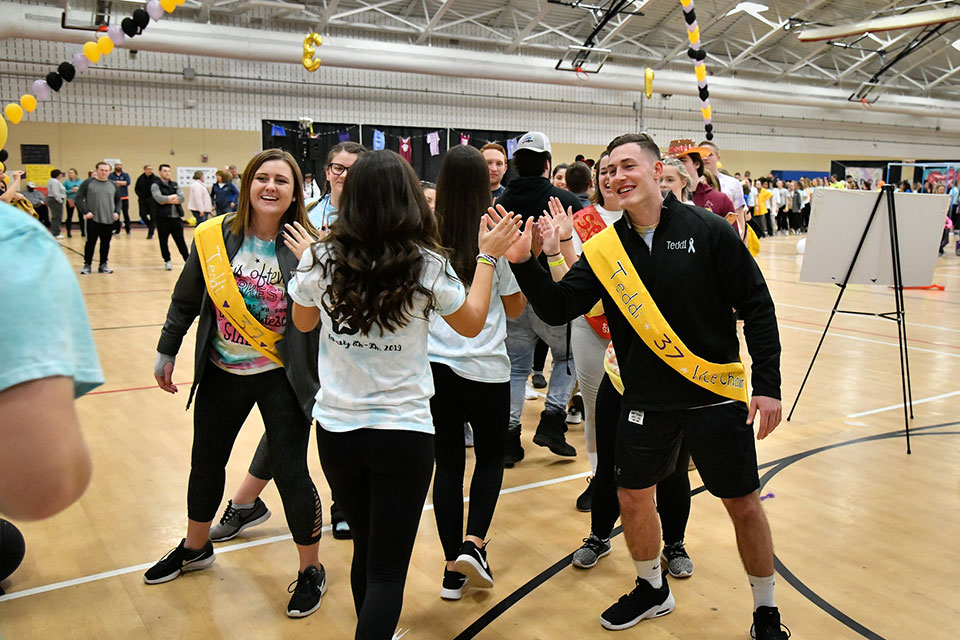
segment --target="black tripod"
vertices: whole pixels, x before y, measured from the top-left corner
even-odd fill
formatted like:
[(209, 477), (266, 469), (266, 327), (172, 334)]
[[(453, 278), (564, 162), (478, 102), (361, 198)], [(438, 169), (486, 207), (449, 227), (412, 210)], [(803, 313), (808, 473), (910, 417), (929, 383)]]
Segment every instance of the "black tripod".
[[(838, 284), (840, 291), (822, 335), (787, 419), (788, 422), (792, 416), (833, 319), (837, 313), (874, 316), (897, 322), (904, 412), (904, 418), (907, 452), (911, 454), (910, 443), (909, 420), (913, 418), (912, 393), (909, 369), (902, 275), (893, 185), (888, 184), (882, 187), (868, 219), (856, 250), (842, 282)], [(892, 312), (878, 313), (841, 310), (838, 307), (881, 203), (885, 199), (887, 203), (887, 212), (890, 231), (890, 242), (896, 310)]]

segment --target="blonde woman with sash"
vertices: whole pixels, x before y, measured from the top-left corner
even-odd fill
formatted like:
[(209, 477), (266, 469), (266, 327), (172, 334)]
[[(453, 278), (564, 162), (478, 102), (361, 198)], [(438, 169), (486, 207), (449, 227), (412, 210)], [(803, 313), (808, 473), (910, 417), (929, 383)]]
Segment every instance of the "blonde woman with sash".
[(292, 303), (287, 289), (300, 257), (306, 252), (317, 232), (307, 219), (303, 201), (301, 173), (292, 155), (274, 148), (257, 154), (244, 169), (237, 214), (216, 217), (197, 228), (192, 251), (176, 285), (158, 346), (155, 374), (159, 387), (172, 394), (179, 391), (173, 381), (174, 362), (185, 334), (198, 315), (194, 376), (187, 407), (195, 397), (193, 450), (188, 488), (188, 522), (186, 538), (143, 575), (147, 584), (171, 581), (185, 571), (207, 568), (216, 560), (208, 534), (224, 491), (225, 469), (235, 438), (254, 405), (259, 409), (266, 430), (275, 479), (299, 556), (299, 571), (287, 609), (288, 617), (304, 617), (317, 609), (326, 587), (325, 572), (317, 557), (320, 535), (319, 498), (307, 468), (306, 458), (312, 409), (318, 386), (316, 363), (318, 332), (300, 332), (289, 319)]

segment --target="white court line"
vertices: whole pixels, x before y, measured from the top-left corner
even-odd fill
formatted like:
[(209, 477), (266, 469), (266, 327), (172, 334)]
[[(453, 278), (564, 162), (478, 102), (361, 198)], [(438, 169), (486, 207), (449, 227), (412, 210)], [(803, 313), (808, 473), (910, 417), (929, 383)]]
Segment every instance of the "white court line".
[[(867, 411), (847, 415), (846, 418), (855, 418), (879, 413), (897, 409), (903, 408), (903, 403), (898, 404)], [(914, 405), (926, 403), (960, 395), (960, 391), (957, 391), (917, 400), (913, 400), (912, 404)]]
[[(920, 327), (936, 329), (951, 332), (960, 333), (960, 329), (936, 325), (932, 325), (913, 322), (907, 322), (908, 327)], [(827, 309), (784, 303), (776, 303), (776, 307), (785, 307), (820, 312), (825, 313), (829, 313), (832, 309)], [(884, 319), (876, 316), (864, 316), (862, 317), (880, 320)]]
[[(898, 343), (887, 342), (855, 336), (838, 333), (828, 334), (835, 337), (881, 345), (899, 347)], [(960, 354), (949, 353), (947, 352), (913, 346), (909, 346), (909, 353), (920, 352), (935, 354), (946, 357), (960, 358)], [(822, 334), (822, 330), (797, 327), (784, 324), (778, 325), (782, 328), (817, 334)]]
[[(0, 602), (12, 600), (97, 581), (148, 569), (156, 563), (151, 562), (109, 571), (6, 594), (0, 597)], [(500, 495), (519, 492), (583, 478), (591, 475), (589, 471), (549, 480), (537, 482), (501, 490)], [(229, 546), (217, 548), (216, 555), (292, 539), (291, 533)], [(425, 512), (433, 509), (433, 504), (426, 504), (422, 510)], [(332, 526), (328, 525), (321, 530), (325, 532), (330, 530)], [(469, 497), (464, 497), (464, 503), (469, 502)]]

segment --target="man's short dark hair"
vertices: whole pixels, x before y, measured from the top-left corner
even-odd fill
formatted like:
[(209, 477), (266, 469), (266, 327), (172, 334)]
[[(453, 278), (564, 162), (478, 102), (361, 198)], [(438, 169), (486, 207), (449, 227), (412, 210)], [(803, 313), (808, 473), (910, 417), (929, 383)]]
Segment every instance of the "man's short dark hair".
[(591, 169), (583, 162), (576, 162), (567, 168), (565, 175), (565, 180), (568, 190), (574, 193), (585, 193), (589, 187), (591, 179)]
[(55, 179), (59, 177), (62, 173), (59, 169), (52, 169), (50, 173), (51, 178)]
[(97, 169), (101, 166), (106, 166), (109, 168), (110, 168), (110, 164), (105, 161), (101, 161), (96, 164), (95, 168), (97, 168)]
[(636, 144), (656, 161), (660, 161), (660, 150), (658, 146), (650, 135), (646, 133), (627, 133), (614, 138), (609, 144), (605, 153), (609, 154), (617, 147), (632, 143)]
[(547, 152), (541, 153), (523, 149), (519, 149), (514, 154), (513, 162), (519, 176), (522, 177), (532, 177), (541, 176), (547, 168), (551, 160), (551, 154)]
[(169, 168), (171, 167), (169, 166), (171, 165), (163, 163), (165, 164), (160, 164), (158, 167), (158, 171), (161, 171), (164, 167)]
[(704, 164), (702, 158), (700, 154), (696, 152), (691, 152), (687, 154), (687, 155), (695, 165), (697, 167), (697, 171), (698, 177), (702, 177), (704, 174)]

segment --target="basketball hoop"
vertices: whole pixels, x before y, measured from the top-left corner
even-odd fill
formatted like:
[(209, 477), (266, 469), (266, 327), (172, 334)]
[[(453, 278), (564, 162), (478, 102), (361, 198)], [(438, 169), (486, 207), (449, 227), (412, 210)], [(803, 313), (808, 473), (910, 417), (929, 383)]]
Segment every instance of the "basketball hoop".
[(589, 74), (584, 70), (582, 66), (577, 66), (575, 71), (577, 78), (585, 82), (589, 80)]

